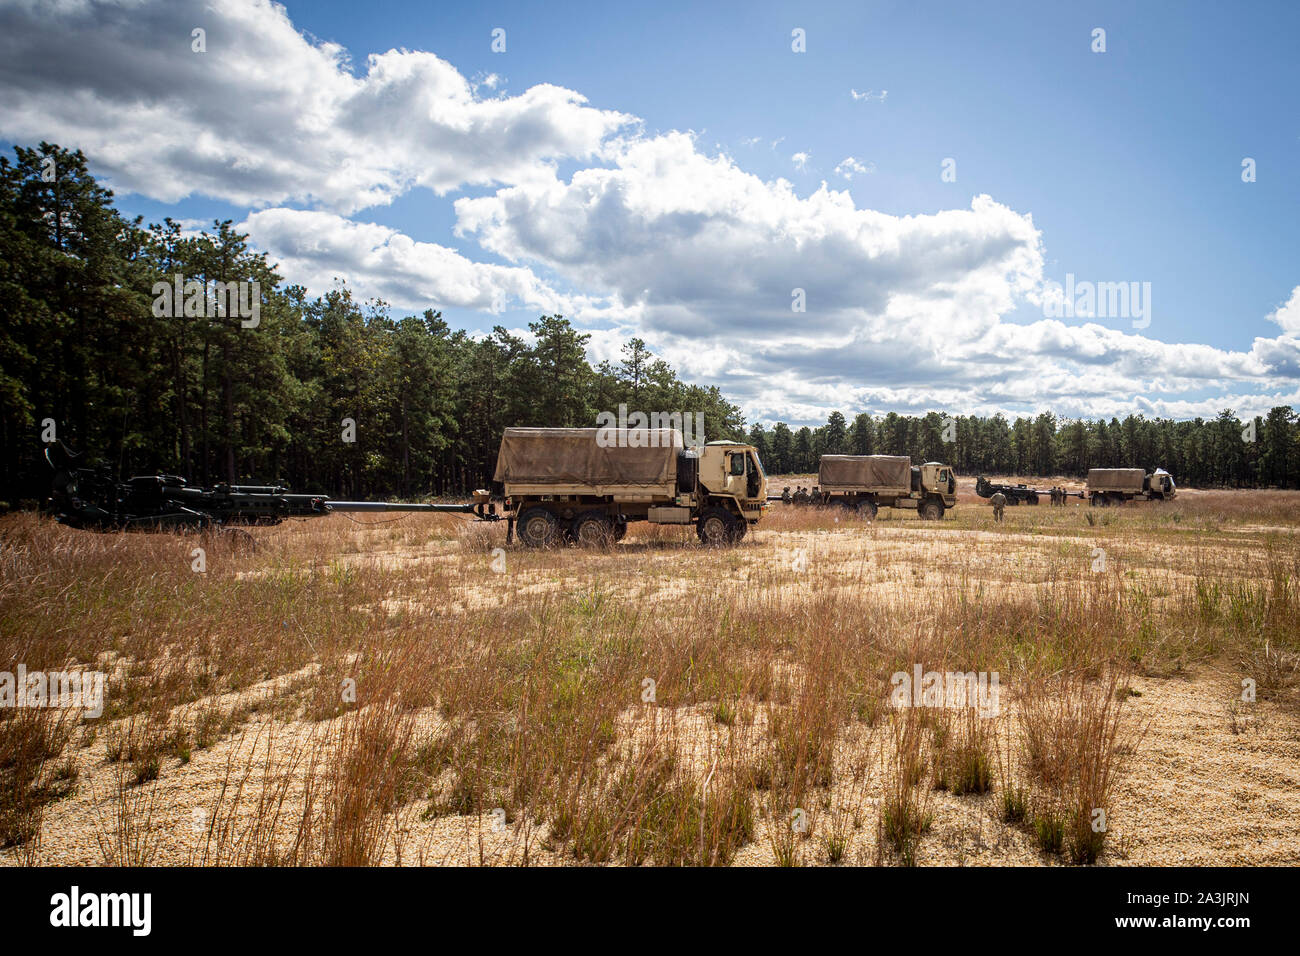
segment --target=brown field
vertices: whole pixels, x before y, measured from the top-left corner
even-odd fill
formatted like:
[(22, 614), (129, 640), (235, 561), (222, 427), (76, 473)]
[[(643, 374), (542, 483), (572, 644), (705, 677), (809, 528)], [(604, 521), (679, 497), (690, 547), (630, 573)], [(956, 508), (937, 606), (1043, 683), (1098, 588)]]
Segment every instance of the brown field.
[[(328, 517), (211, 536), (93, 535), (26, 514), (0, 518), (0, 671), (97, 669), (109, 675), (103, 716), (37, 708), (0, 710), (0, 862), (8, 864), (423, 864), (1048, 865), (1279, 864), (1300, 862), (1300, 492), (1181, 490), (1177, 501), (1092, 510), (1074, 498), (1066, 508), (1012, 507), (1000, 526), (966, 480), (957, 509), (937, 524), (885, 509), (873, 524), (830, 510), (775, 507), (738, 547), (708, 551), (689, 529), (636, 527), (610, 550), (503, 551), (505, 528), (450, 516)], [(892, 706), (890, 676), (923, 670), (999, 673), (999, 710)], [(192, 571), (193, 548), (205, 549), (206, 572)]]

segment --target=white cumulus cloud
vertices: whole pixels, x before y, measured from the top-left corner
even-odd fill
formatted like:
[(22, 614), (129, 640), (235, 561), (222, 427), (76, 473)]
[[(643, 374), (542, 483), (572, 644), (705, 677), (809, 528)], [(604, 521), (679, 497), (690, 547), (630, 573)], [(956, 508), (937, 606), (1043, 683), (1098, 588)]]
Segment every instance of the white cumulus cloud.
[[(826, 185), (802, 194), (785, 178), (762, 179), (717, 149), (708, 155), (689, 132), (644, 133), (636, 116), (590, 105), (580, 92), (542, 83), (510, 96), (495, 73), (469, 78), (432, 51), (389, 50), (353, 65), (346, 48), (307, 37), (270, 0), (10, 0), (0, 6), (0, 136), (25, 144), (44, 140), (82, 149), (115, 187), (166, 202), (201, 193), (248, 209), (240, 228), (294, 280), (320, 293), (342, 277), (361, 293), (407, 308), (456, 307), (492, 312), (515, 307), (565, 313), (594, 331), (593, 351), (616, 358), (618, 343), (637, 334), (690, 378), (718, 385), (756, 418), (820, 419), (830, 411), (1056, 412), (1065, 415), (1211, 415), (1226, 406), (1248, 415), (1300, 399), (1300, 285), (1267, 317), (1280, 331), (1238, 350), (1164, 341), (1079, 317), (1023, 320), (1022, 306), (1041, 308), (1059, 294), (1043, 278), (1045, 239), (1030, 216), (984, 194), (931, 214), (893, 215), (857, 206), (848, 191)], [(355, 215), (421, 187), (441, 196), (467, 185), (487, 192), (454, 199), (456, 245), (411, 236)], [(845, 181), (875, 168), (849, 155), (833, 171)], [(190, 51), (194, 26), (206, 29), (206, 53)], [(884, 102), (887, 91), (854, 91), (855, 102)], [(810, 151), (790, 157), (797, 170), (810, 169)], [(484, 249), (509, 264), (479, 261)], [(769, 134), (744, 144), (783, 143)]]
[[(198, 193), (253, 207), (295, 201), (316, 202), (345, 213), (384, 203), (418, 185), (442, 194), (465, 184), (513, 183), (532, 177), (560, 158), (593, 158), (606, 137), (631, 119), (624, 114), (590, 107), (579, 93), (544, 83), (512, 97), (482, 98), (456, 68), (432, 53), (393, 50), (370, 56), (356, 74), (342, 46), (309, 40), (294, 28), (284, 8), (267, 0), (139, 0), (128, 3), (88, 2), (52, 4), (15, 0), (0, 9), (0, 135), (20, 142), (44, 139), (83, 149), (116, 187), (169, 202)], [(206, 32), (206, 52), (191, 51), (191, 32), (199, 24)]]
[(875, 171), (874, 163), (864, 164), (850, 155), (840, 162), (834, 169), (835, 174), (847, 180), (851, 180), (854, 174), (867, 174)]

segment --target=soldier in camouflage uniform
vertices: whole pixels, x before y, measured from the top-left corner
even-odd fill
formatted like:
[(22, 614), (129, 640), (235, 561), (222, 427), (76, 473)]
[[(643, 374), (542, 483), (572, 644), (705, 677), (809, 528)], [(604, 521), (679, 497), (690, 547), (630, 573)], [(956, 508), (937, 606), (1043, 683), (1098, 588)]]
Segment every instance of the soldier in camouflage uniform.
[(783, 491), (781, 496), (783, 504), (791, 504), (792, 501), (792, 497), (789, 486), (784, 486)]
[(994, 520), (999, 523), (1003, 521), (1005, 504), (1007, 499), (1005, 495), (1000, 491), (993, 494), (990, 500), (993, 507)]

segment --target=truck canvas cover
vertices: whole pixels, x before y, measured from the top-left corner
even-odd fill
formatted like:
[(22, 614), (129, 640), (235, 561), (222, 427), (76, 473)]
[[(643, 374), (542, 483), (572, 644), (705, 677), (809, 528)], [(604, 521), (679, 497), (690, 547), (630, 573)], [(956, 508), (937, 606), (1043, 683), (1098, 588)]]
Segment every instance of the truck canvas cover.
[(1087, 479), (1087, 488), (1110, 489), (1138, 492), (1142, 492), (1145, 473), (1142, 468), (1096, 468), (1089, 471)]
[(910, 458), (902, 456), (861, 456), (825, 455), (820, 458), (819, 485), (824, 490), (840, 487), (898, 488), (910, 488)]
[(560, 428), (507, 428), (501, 442), (494, 481), (521, 484), (588, 485), (661, 485), (675, 481), (677, 453), (684, 446), (680, 433), (674, 429)]

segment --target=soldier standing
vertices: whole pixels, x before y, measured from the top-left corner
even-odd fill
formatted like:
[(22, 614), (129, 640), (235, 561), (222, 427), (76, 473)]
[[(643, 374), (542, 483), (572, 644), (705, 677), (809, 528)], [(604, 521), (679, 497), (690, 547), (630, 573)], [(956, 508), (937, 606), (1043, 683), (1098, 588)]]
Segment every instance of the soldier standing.
[(994, 517), (995, 522), (1001, 523), (1003, 520), (1004, 509), (1006, 504), (1006, 496), (1000, 491), (994, 494), (990, 499), (993, 507)]

